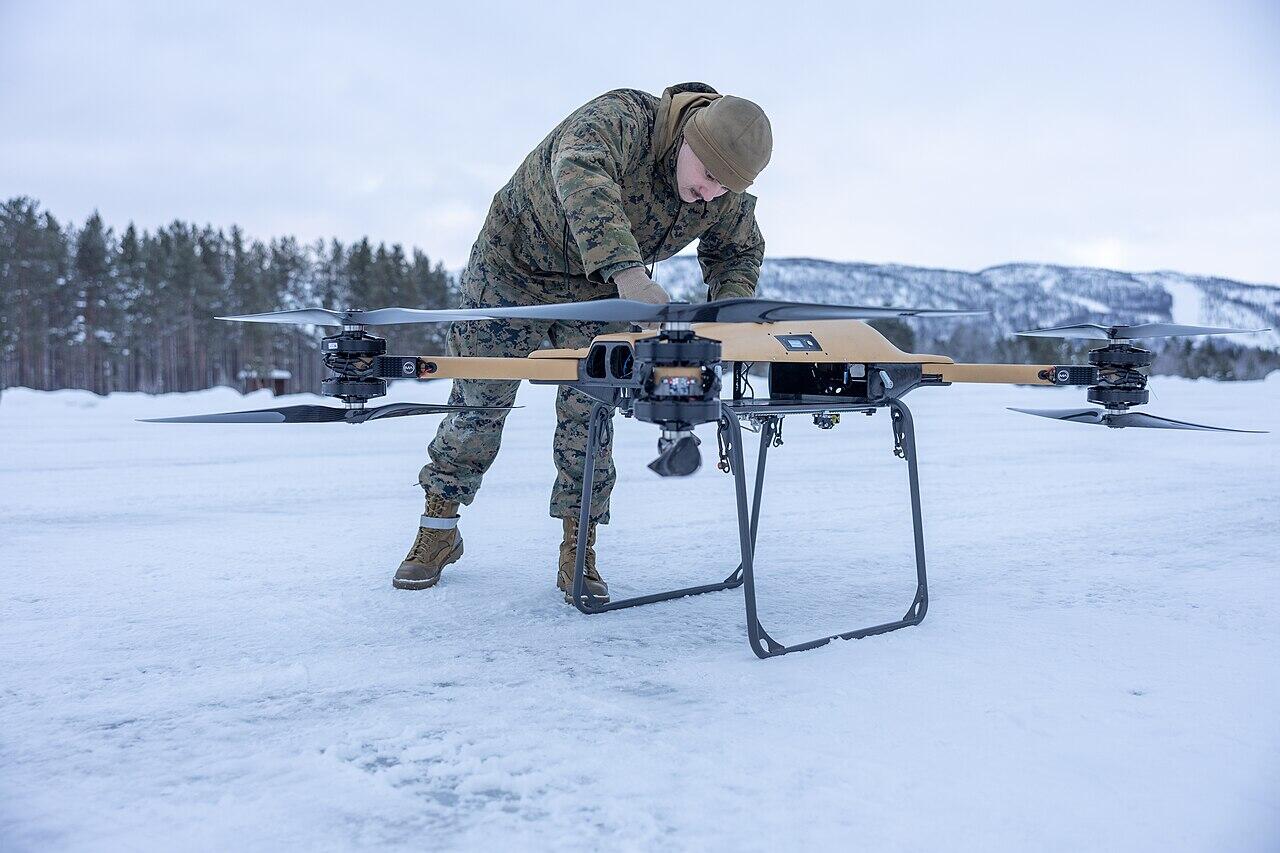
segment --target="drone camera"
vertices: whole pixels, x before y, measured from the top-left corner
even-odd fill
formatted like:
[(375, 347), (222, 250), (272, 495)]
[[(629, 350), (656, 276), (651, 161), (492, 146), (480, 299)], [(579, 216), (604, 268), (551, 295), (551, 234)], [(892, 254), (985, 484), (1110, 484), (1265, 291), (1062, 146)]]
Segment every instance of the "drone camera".
[[(839, 413), (829, 412), (821, 412), (813, 414), (813, 419), (814, 425), (823, 430), (829, 430), (834, 428), (840, 421), (841, 417)], [(867, 410), (867, 414), (871, 414), (872, 410)]]
[(664, 432), (664, 436), (658, 440), (659, 457), (647, 466), (662, 477), (688, 476), (696, 472), (701, 466), (700, 441), (692, 431)]

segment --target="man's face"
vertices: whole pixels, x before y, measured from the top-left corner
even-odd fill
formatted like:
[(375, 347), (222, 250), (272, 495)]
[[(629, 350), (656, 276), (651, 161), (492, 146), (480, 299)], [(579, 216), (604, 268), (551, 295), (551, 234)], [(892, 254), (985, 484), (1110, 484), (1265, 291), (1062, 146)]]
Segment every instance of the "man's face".
[(677, 158), (676, 171), (677, 186), (680, 197), (686, 204), (701, 201), (711, 201), (729, 191), (708, 170), (686, 142), (682, 142)]

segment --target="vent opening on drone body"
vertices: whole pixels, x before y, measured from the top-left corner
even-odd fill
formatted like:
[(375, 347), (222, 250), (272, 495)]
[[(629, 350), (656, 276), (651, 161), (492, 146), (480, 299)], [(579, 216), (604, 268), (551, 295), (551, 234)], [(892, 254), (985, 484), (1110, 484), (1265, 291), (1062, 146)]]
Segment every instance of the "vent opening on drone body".
[(634, 363), (634, 357), (631, 347), (626, 344), (620, 344), (611, 347), (608, 356), (608, 368), (610, 377), (614, 379), (627, 380), (632, 378)]
[(594, 344), (590, 349), (583, 367), (584, 374), (590, 379), (601, 380), (607, 378), (607, 353), (608, 347), (604, 344)]

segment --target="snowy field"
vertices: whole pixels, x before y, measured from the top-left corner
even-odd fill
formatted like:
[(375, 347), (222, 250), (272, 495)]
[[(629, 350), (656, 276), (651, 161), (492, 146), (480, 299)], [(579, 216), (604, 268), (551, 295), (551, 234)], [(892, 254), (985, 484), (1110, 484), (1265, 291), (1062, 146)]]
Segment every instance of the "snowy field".
[[(0, 850), (494, 849), (743, 850), (1277, 851), (1280, 845), (1280, 373), (1261, 383), (1221, 384), (1157, 378), (1149, 411), (1172, 418), (1274, 431), (1248, 435), (1082, 427), (1010, 413), (1003, 408), (1082, 405), (1081, 390), (968, 386), (919, 390), (908, 397), (917, 421), (932, 605), (922, 626), (762, 662), (749, 652), (736, 590), (589, 618), (566, 606), (553, 586), (559, 527), (546, 513), (551, 478), (552, 390), (526, 385), (480, 499), (462, 515), (467, 554), (433, 591), (393, 591), (389, 578), (410, 544), (422, 504), (415, 478), (436, 418), (411, 418), (360, 426), (148, 425), (132, 419), (273, 405), (264, 392), (244, 399), (227, 390), (158, 397), (7, 390), (0, 399), (0, 663)], [(786, 420), (785, 446), (772, 452), (758, 557), (762, 620), (777, 640), (791, 642), (902, 616), (914, 588), (904, 464), (893, 457), (886, 413), (820, 432), (799, 416)], [(723, 578), (737, 563), (731, 481), (708, 454), (695, 478), (664, 482), (645, 469), (657, 437), (653, 427), (619, 420), (614, 523), (601, 532), (600, 566), (617, 595)], [(444, 401), (446, 385), (396, 387), (390, 399)]]

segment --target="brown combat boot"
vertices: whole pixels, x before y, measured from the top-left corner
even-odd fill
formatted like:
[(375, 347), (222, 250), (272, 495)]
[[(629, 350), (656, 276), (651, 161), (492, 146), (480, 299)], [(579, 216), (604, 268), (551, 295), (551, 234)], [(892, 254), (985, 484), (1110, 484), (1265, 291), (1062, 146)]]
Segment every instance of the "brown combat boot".
[(459, 559), (463, 552), (463, 541), (457, 529), (459, 504), (432, 496), (427, 499), (426, 512), (421, 518), (417, 536), (407, 556), (397, 570), (393, 579), (393, 588), (412, 590), (428, 588), (437, 584), (444, 566)]
[[(563, 519), (564, 538), (560, 545), (557, 587), (563, 591), (566, 603), (572, 603), (572, 588), (575, 564), (578, 532), (578, 517)], [(594, 547), (597, 524), (591, 523), (588, 530), (586, 556), (584, 570), (584, 582), (585, 592), (602, 600), (593, 603), (603, 603), (609, 601), (608, 587), (597, 571)]]

